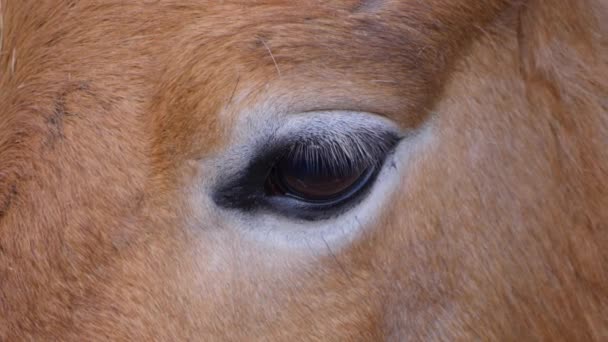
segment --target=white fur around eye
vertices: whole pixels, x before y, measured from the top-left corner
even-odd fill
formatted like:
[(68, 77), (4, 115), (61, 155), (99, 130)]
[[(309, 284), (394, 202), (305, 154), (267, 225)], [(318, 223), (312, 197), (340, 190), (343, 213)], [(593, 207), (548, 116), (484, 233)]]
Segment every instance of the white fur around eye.
[[(334, 249), (346, 245), (355, 240), (367, 229), (371, 229), (373, 223), (388, 206), (390, 200), (402, 177), (406, 177), (411, 158), (420, 147), (424, 146), (432, 135), (429, 126), (410, 132), (399, 132), (395, 124), (385, 118), (366, 113), (334, 111), (292, 115), (258, 130), (254, 124), (240, 131), (229, 148), (210, 160), (205, 161), (205, 175), (214, 174), (196, 187), (192, 198), (193, 212), (200, 212), (201, 217), (212, 216), (226, 229), (231, 229), (246, 238), (261, 244), (269, 244), (277, 248), (317, 250), (321, 253), (330, 246)], [(222, 208), (214, 204), (210, 197), (214, 184), (242, 169), (256, 152), (256, 144), (281, 137), (288, 134), (327, 136), (331, 143), (354, 143), (346, 139), (357, 139), (350, 133), (358, 130), (381, 136), (380, 132), (393, 131), (404, 137), (391, 153), (387, 156), (372, 186), (358, 203), (344, 211), (325, 219), (311, 221), (294, 218), (269, 210), (242, 211)], [(356, 151), (362, 155), (374, 151)]]

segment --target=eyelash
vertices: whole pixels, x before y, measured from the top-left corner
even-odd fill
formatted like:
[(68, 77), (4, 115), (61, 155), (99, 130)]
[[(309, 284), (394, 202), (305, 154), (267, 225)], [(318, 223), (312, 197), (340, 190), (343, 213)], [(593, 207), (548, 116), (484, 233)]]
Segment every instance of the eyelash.
[(384, 157), (397, 142), (398, 138), (391, 134), (377, 135), (379, 134), (353, 134), (340, 137), (340, 142), (334, 137), (326, 137), (314, 139), (306, 139), (291, 144), (286, 154), (280, 157), (287, 157), (294, 160), (305, 160), (311, 162), (311, 167), (314, 167), (314, 171), (324, 174), (337, 175), (343, 175), (354, 169), (359, 170), (369, 168), (378, 168), (383, 161)]

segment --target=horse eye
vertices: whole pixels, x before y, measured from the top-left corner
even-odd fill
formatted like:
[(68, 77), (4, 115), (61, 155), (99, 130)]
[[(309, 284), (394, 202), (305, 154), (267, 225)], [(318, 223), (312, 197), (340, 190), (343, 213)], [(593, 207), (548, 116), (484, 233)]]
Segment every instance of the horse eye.
[(285, 196), (305, 202), (324, 205), (335, 204), (345, 201), (355, 195), (370, 182), (376, 167), (358, 167), (353, 163), (348, 161), (337, 166), (332, 164), (332, 160), (322, 154), (310, 154), (306, 156), (299, 156), (287, 155), (281, 158), (273, 167), (266, 181), (266, 193), (270, 196)]
[(329, 219), (344, 214), (365, 199), (365, 195), (371, 190), (386, 161), (403, 137), (392, 124), (374, 116), (349, 113), (347, 117), (339, 113), (325, 114), (310, 114), (313, 118), (303, 117), (294, 118), (291, 125), (286, 126), (265, 143), (261, 143), (252, 150), (251, 157), (239, 170), (218, 179), (218, 183), (212, 194), (214, 202), (223, 208), (237, 210), (247, 213), (271, 214), (294, 219), (312, 221)]

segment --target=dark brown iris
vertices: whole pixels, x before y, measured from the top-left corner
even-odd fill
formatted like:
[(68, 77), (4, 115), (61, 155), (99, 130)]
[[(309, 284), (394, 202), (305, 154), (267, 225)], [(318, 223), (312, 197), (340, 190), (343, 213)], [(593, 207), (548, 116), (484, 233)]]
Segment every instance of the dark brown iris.
[(317, 160), (313, 161), (304, 159), (294, 159), (289, 157), (285, 157), (277, 163), (271, 173), (267, 189), (268, 189), (271, 195), (285, 195), (309, 202), (323, 202), (336, 200), (353, 192), (359, 188), (360, 183), (369, 177), (365, 177), (369, 172), (368, 168), (343, 167), (337, 170), (331, 168), (322, 160)]

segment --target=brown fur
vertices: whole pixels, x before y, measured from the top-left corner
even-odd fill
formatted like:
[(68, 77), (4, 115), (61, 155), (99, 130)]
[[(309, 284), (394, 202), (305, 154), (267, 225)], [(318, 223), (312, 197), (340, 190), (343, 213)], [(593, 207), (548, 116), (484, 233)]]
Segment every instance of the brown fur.
[[(0, 340), (319, 340), (607, 340), (608, 334), (608, 8), (603, 0), (506, 0), (228, 1), (0, 0), (2, 46), (0, 55)], [(202, 176), (191, 161), (222, 150), (240, 109), (271, 97), (280, 102), (288, 98), (296, 109), (332, 108), (379, 112), (407, 128), (431, 121), (437, 129), (436, 143), (422, 153), (402, 176), (400, 189), (365, 238), (329, 257), (306, 261), (283, 249), (263, 249), (211, 223), (193, 230), (186, 223), (190, 215), (183, 189)]]

